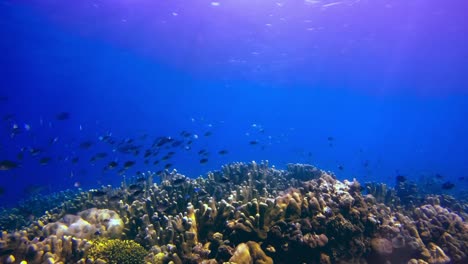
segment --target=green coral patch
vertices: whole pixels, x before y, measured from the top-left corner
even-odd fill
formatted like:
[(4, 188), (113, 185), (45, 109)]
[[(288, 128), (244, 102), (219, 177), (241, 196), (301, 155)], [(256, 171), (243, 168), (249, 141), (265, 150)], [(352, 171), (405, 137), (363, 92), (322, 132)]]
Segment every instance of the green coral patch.
[(139, 244), (132, 240), (109, 239), (111, 240), (98, 240), (94, 242), (92, 246), (89, 250), (87, 256), (88, 259), (92, 259), (94, 260), (101, 259), (105, 261), (110, 264), (143, 264), (147, 251)]

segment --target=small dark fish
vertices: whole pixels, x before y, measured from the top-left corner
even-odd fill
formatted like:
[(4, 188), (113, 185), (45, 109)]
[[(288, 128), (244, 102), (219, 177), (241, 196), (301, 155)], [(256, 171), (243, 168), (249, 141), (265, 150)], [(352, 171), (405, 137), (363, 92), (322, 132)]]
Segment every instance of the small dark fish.
[(401, 175), (397, 175), (396, 177), (396, 181), (399, 183), (402, 182), (406, 182), (406, 180), (407, 180), (405, 176)]
[(157, 165), (159, 162), (159, 160), (155, 160), (153, 163), (153, 165)]
[(102, 153), (98, 153), (92, 157), (91, 157), (90, 161), (93, 162), (98, 160), (101, 159), (105, 158), (108, 154), (104, 152), (100, 152)]
[(49, 140), (49, 145), (50, 145), (54, 144), (58, 142), (58, 137), (54, 137)]
[(160, 159), (164, 160), (167, 160), (171, 158), (171, 156), (167, 155), (164, 156)]
[(100, 190), (92, 190), (88, 192), (94, 197), (101, 197), (106, 195), (107, 193), (107, 192)]
[(22, 151), (17, 154), (17, 159), (19, 160), (23, 160), (24, 156), (24, 152)]
[(19, 166), (19, 164), (15, 162), (8, 160), (3, 160), (1, 161), (0, 162), (0, 170), (4, 171), (9, 170), (16, 168), (20, 167)]
[(61, 121), (66, 120), (68, 120), (70, 117), (70, 113), (68, 112), (62, 112), (56, 115), (56, 119)]
[(105, 168), (105, 169), (109, 169), (108, 170), (116, 168), (118, 165), (119, 164), (115, 161), (110, 161), (112, 162), (109, 162)]
[(109, 135), (103, 135), (105, 136), (100, 136), (99, 139), (100, 141), (109, 142), (111, 140), (111, 136)]
[(436, 176), (435, 177), (438, 179), (443, 179), (444, 177), (444, 176), (438, 173), (434, 175)]
[(5, 192), (5, 188), (1, 186), (0, 187), (0, 196), (2, 196)]
[(147, 165), (149, 164), (149, 160), (144, 160), (144, 164)]
[(133, 166), (134, 164), (135, 166), (135, 161), (128, 161), (124, 163), (124, 168), (127, 169)]
[(208, 131), (204, 133), (204, 136), (207, 137), (212, 135), (212, 132), (210, 131)]
[(125, 154), (129, 154), (133, 153), (137, 151), (141, 148), (141, 146), (137, 146), (129, 144), (124, 143), (123, 145), (119, 145), (117, 148), (117, 152), (118, 151)]
[(448, 181), (446, 183), (445, 181), (442, 185), (442, 189), (447, 190), (449, 190), (455, 187), (455, 186), (452, 182)]
[(204, 164), (208, 162), (208, 159), (204, 158), (199, 161), (201, 164)]
[(257, 140), (253, 140), (248, 143), (251, 145), (257, 145), (259, 142)]
[(204, 149), (201, 150), (197, 153), (200, 155), (207, 153), (208, 152)]
[(93, 141), (85, 141), (81, 143), (80, 143), (79, 147), (83, 149), (88, 149), (94, 144)]
[(192, 134), (186, 131), (182, 131), (180, 134), (181, 136), (186, 137), (190, 137), (191, 135)]
[(330, 136), (326, 139), (329, 141), (334, 141), (334, 137)]
[(49, 157), (44, 157), (40, 159), (39, 162), (41, 165), (47, 165), (51, 160), (51, 158)]
[(464, 178), (466, 177), (462, 176), (457, 179), (460, 181), (462, 181), (466, 179)]
[(339, 164), (338, 169), (342, 171), (343, 169), (344, 171), (344, 168), (341, 164), (340, 166)]
[(161, 138), (160, 138), (156, 144), (157, 147), (160, 147), (167, 143), (171, 142), (174, 140), (170, 137), (163, 137)]
[(228, 150), (220, 150), (218, 153), (218, 154), (223, 155), (227, 154), (228, 152)]
[(38, 148), (30, 148), (30, 149), (29, 151), (32, 156), (34, 156), (38, 155), (43, 152), (43, 150)]
[(71, 161), (74, 165), (75, 164), (79, 161), (79, 157), (75, 157), (71, 159)]
[(169, 163), (167, 164), (166, 164), (164, 168), (167, 169), (169, 169), (172, 165), (173, 164)]
[(184, 182), (185, 184), (186, 179), (184, 178), (179, 178), (174, 180), (173, 180), (172, 184), (177, 187), (183, 184)]
[(142, 187), (136, 184), (133, 184), (128, 187), (130, 191), (140, 190), (141, 188)]
[(101, 234), (101, 232), (99, 230), (95, 232), (94, 235), (96, 236), (100, 236)]
[(168, 152), (167, 155), (171, 156), (175, 154), (177, 152), (172, 151), (170, 152)]
[(144, 158), (147, 158), (152, 155), (152, 152), (147, 150), (146, 149), (144, 156)]

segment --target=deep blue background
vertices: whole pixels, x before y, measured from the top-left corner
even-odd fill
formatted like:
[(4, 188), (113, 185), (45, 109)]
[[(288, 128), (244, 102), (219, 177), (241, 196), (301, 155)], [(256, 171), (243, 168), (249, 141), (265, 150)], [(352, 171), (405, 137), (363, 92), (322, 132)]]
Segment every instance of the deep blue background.
[[(146, 133), (152, 139), (158, 136), (178, 136), (183, 129), (200, 135), (191, 152), (179, 151), (171, 162), (179, 172), (194, 177), (233, 161), (267, 160), (281, 169), (289, 162), (306, 162), (334, 172), (341, 178), (356, 178), (362, 181), (374, 180), (392, 183), (399, 172), (411, 179), (440, 173), (457, 184), (455, 191), (461, 191), (467, 184), (458, 177), (467, 177), (468, 115), (467, 79), (462, 75), (468, 73), (466, 37), (462, 37), (460, 2), (454, 2), (452, 8), (427, 6), (424, 12), (433, 16), (427, 20), (415, 11), (423, 5), (418, 1), (398, 5), (389, 13), (380, 8), (364, 1), (363, 6), (347, 4), (334, 15), (326, 6), (311, 9), (312, 21), (308, 21), (306, 12), (293, 5), (275, 12), (258, 3), (251, 7), (240, 1), (238, 6), (210, 6), (209, 0), (197, 2), (193, 7), (226, 8), (218, 12), (194, 12), (179, 1), (159, 6), (142, 1), (132, 6), (124, 6), (124, 1), (102, 2), (101, 9), (84, 6), (66, 7), (58, 1), (26, 4), (0, 1), (1, 95), (9, 98), (0, 102), (1, 115), (15, 114), (13, 120), (1, 120), (0, 160), (15, 160), (20, 148), (43, 147), (54, 160), (46, 166), (39, 165), (37, 158), (26, 154), (19, 169), (0, 171), (0, 186), (6, 191), (0, 197), (1, 205), (11, 204), (29, 194), (23, 190), (38, 185), (44, 192), (73, 188), (78, 181), (84, 189), (106, 184), (117, 184), (123, 179), (113, 171), (102, 174), (102, 169), (109, 160), (127, 161), (135, 159), (112, 151), (103, 143), (99, 143), (90, 150), (82, 150), (77, 145), (84, 140), (98, 141), (98, 137), (110, 133), (119, 138), (136, 138)], [(93, 165), (86, 161), (98, 151), (107, 151), (111, 156)], [(199, 164), (198, 150), (205, 148), (212, 152), (208, 164)], [(139, 157), (136, 166), (125, 174), (161, 168), (145, 165)], [(32, 126), (30, 130), (10, 138), (13, 124)], [(58, 121), (54, 117), (63, 110), (71, 113), (70, 120)], [(278, 18), (266, 26), (262, 18), (274, 13)], [(77, 165), (57, 159), (81, 156)], [(315, 38), (304, 36), (306, 31), (322, 31)], [(285, 21), (276, 32), (259, 28), (275, 28), (277, 21)], [(47, 147), (50, 138), (58, 137), (57, 144)], [(299, 33), (298, 22), (317, 24), (304, 26)], [(224, 157), (215, 153), (222, 149), (230, 150)], [(258, 146), (249, 145), (250, 140), (259, 140)], [(205, 131), (212, 131), (213, 136), (203, 137)], [(331, 135), (334, 139), (331, 147), (328, 139)], [(348, 16), (335, 18), (341, 12)], [(366, 160), (370, 163), (367, 168), (362, 165)], [(155, 8), (154, 14), (150, 14), (149, 7)], [(342, 18), (356, 23), (343, 23)], [(121, 27), (117, 22), (130, 24)]]

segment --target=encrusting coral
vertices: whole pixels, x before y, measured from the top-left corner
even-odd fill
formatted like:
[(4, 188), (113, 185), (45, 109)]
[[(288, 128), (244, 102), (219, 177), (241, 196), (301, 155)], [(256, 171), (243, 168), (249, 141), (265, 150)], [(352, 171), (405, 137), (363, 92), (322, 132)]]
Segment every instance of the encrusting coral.
[(94, 241), (92, 245), (87, 252), (86, 259), (97, 262), (113, 264), (144, 264), (144, 259), (147, 254), (147, 252), (142, 246), (135, 242), (130, 240), (126, 240), (112, 239), (108, 240), (100, 240)]
[[(138, 263), (307, 263), (467, 263), (468, 227), (464, 220), (467, 216), (461, 206), (451, 207), (441, 206), (450, 198), (433, 196), (414, 199), (405, 192), (397, 191), (382, 185), (368, 185), (365, 189), (356, 181), (340, 181), (331, 173), (320, 170), (310, 165), (290, 164), (287, 170), (277, 170), (266, 163), (252, 163), (235, 163), (224, 166), (220, 171), (209, 172), (206, 177), (191, 179), (174, 171), (166, 171), (159, 175), (162, 181), (158, 184), (153, 183), (153, 174), (147, 174), (117, 188), (105, 187), (80, 194), (72, 201), (66, 201), (62, 207), (52, 209), (29, 226), (15, 232), (2, 232), (0, 239), (0, 262), (55, 263), (112, 263), (113, 259), (99, 253), (121, 247), (126, 249), (117, 251)], [(125, 254), (127, 248), (133, 248), (132, 254)], [(363, 189), (367, 190), (368, 194), (363, 194)]]

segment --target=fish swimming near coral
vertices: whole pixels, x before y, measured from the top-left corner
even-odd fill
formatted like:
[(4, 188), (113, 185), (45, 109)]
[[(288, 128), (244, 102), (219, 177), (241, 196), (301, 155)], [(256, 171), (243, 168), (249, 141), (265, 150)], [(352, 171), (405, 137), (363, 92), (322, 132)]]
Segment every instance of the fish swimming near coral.
[(7, 160), (3, 160), (1, 161), (0, 162), (0, 170), (5, 171), (17, 168), (19, 167), (19, 164), (13, 161)]
[(218, 150), (218, 154), (223, 155), (227, 154), (228, 152), (229, 151), (224, 149), (219, 151)]
[(455, 186), (456, 185), (449, 181), (446, 182), (445, 181), (442, 185), (442, 189), (447, 190), (453, 189)]
[(134, 166), (136, 162), (134, 161), (128, 161), (124, 163), (124, 168), (127, 169), (133, 166), (133, 164)]
[(108, 163), (105, 168), (106, 170), (110, 170), (115, 168), (119, 165), (118, 164), (116, 161), (112, 161)]
[(50, 157), (44, 157), (40, 159), (39, 162), (41, 165), (46, 165), (53, 159)]

